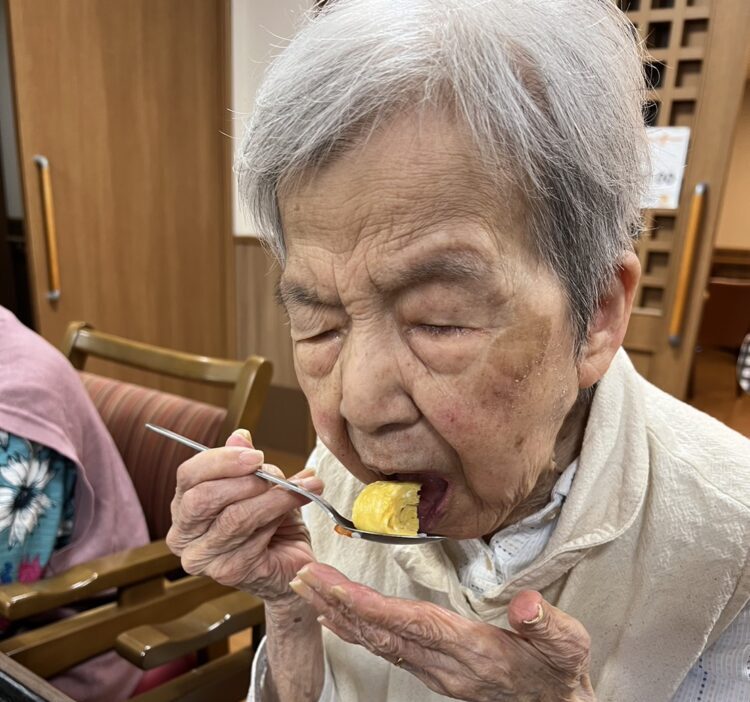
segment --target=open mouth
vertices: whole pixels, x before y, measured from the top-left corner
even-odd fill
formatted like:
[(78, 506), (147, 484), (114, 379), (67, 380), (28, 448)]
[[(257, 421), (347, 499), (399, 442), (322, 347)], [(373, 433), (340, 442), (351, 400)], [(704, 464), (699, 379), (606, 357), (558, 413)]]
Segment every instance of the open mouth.
[(421, 484), (419, 495), (418, 514), (420, 532), (432, 533), (432, 528), (436, 525), (446, 508), (449, 489), (449, 483), (434, 473), (411, 473), (409, 474), (394, 474), (386, 477), (401, 482), (417, 482)]

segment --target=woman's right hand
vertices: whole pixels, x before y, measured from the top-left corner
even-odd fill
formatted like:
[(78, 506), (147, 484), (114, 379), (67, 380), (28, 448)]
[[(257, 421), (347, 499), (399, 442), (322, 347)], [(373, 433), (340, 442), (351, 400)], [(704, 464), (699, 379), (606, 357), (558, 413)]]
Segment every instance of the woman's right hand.
[[(180, 558), (185, 572), (208, 576), (220, 583), (247, 591), (269, 603), (297, 600), (289, 587), (289, 583), (303, 566), (314, 560), (308, 533), (299, 510), (306, 499), (252, 475), (260, 468), (283, 477), (282, 472), (274, 466), (263, 465), (263, 454), (252, 447), (249, 431), (239, 430), (229, 437), (225, 447), (202, 452), (181, 465), (177, 473), (176, 493), (171, 506), (173, 523), (167, 536), (167, 545)], [(320, 493), (324, 484), (310, 469), (293, 476), (292, 481), (313, 492)]]

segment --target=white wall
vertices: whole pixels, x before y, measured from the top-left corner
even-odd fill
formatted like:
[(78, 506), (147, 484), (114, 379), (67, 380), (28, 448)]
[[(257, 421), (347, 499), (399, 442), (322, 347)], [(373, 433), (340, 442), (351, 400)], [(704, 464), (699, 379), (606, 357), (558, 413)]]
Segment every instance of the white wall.
[(5, 191), (7, 215), (11, 218), (22, 219), (24, 215), (20, 181), (20, 172), (18, 160), (11, 82), (5, 3), (0, 1), (0, 151), (2, 155), (2, 175)]
[[(232, 18), (232, 109), (235, 114), (234, 137), (239, 138), (242, 133), (242, 122), (252, 111), (255, 94), (269, 60), (287, 40), (292, 37), (302, 18), (304, 11), (312, 5), (311, 0), (232, 0), (231, 6)], [(254, 235), (240, 208), (236, 185), (236, 180), (233, 176), (234, 234), (240, 236), (250, 236)]]

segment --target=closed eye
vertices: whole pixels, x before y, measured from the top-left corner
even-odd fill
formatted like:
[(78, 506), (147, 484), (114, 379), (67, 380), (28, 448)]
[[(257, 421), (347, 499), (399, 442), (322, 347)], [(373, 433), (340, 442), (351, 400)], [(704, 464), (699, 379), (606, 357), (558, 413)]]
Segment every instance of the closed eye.
[(424, 324), (418, 325), (417, 329), (431, 336), (457, 336), (471, 331), (471, 329), (465, 327), (450, 325), (443, 325)]
[(332, 330), (327, 330), (306, 338), (299, 339), (300, 342), (311, 343), (322, 343), (333, 340), (338, 337), (339, 331), (335, 329), (330, 329)]

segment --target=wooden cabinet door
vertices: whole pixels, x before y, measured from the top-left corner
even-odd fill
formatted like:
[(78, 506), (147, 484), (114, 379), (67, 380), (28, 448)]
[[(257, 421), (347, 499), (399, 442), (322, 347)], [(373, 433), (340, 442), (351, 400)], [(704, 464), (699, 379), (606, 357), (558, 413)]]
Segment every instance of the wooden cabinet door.
[[(638, 369), (651, 381), (678, 397), (684, 396), (700, 320), (722, 193), (735, 126), (741, 102), (747, 69), (747, 53), (750, 28), (750, 2), (746, 0), (618, 0), (644, 40), (650, 57), (645, 71), (655, 86), (645, 110), (647, 124), (655, 126), (687, 126), (692, 130), (679, 210), (654, 210), (645, 212), (646, 228), (638, 248), (643, 274), (625, 344)], [(686, 240), (695, 190), (701, 182), (707, 186), (692, 261), (687, 260)], [(686, 265), (689, 273), (678, 343), (670, 343), (670, 327), (681, 304), (677, 296), (680, 267)]]
[[(7, 0), (18, 128), (37, 330), (54, 344), (59, 344), (69, 320), (86, 320), (104, 331), (187, 351), (227, 356), (226, 274), (228, 236), (225, 224), (224, 154), (227, 110), (224, 98), (224, 56), (225, 4), (223, 0)], [(48, 158), (60, 270), (60, 297), (56, 302), (47, 298), (48, 262), (37, 155)], [(176, 389), (175, 383), (156, 381), (154, 385)]]

